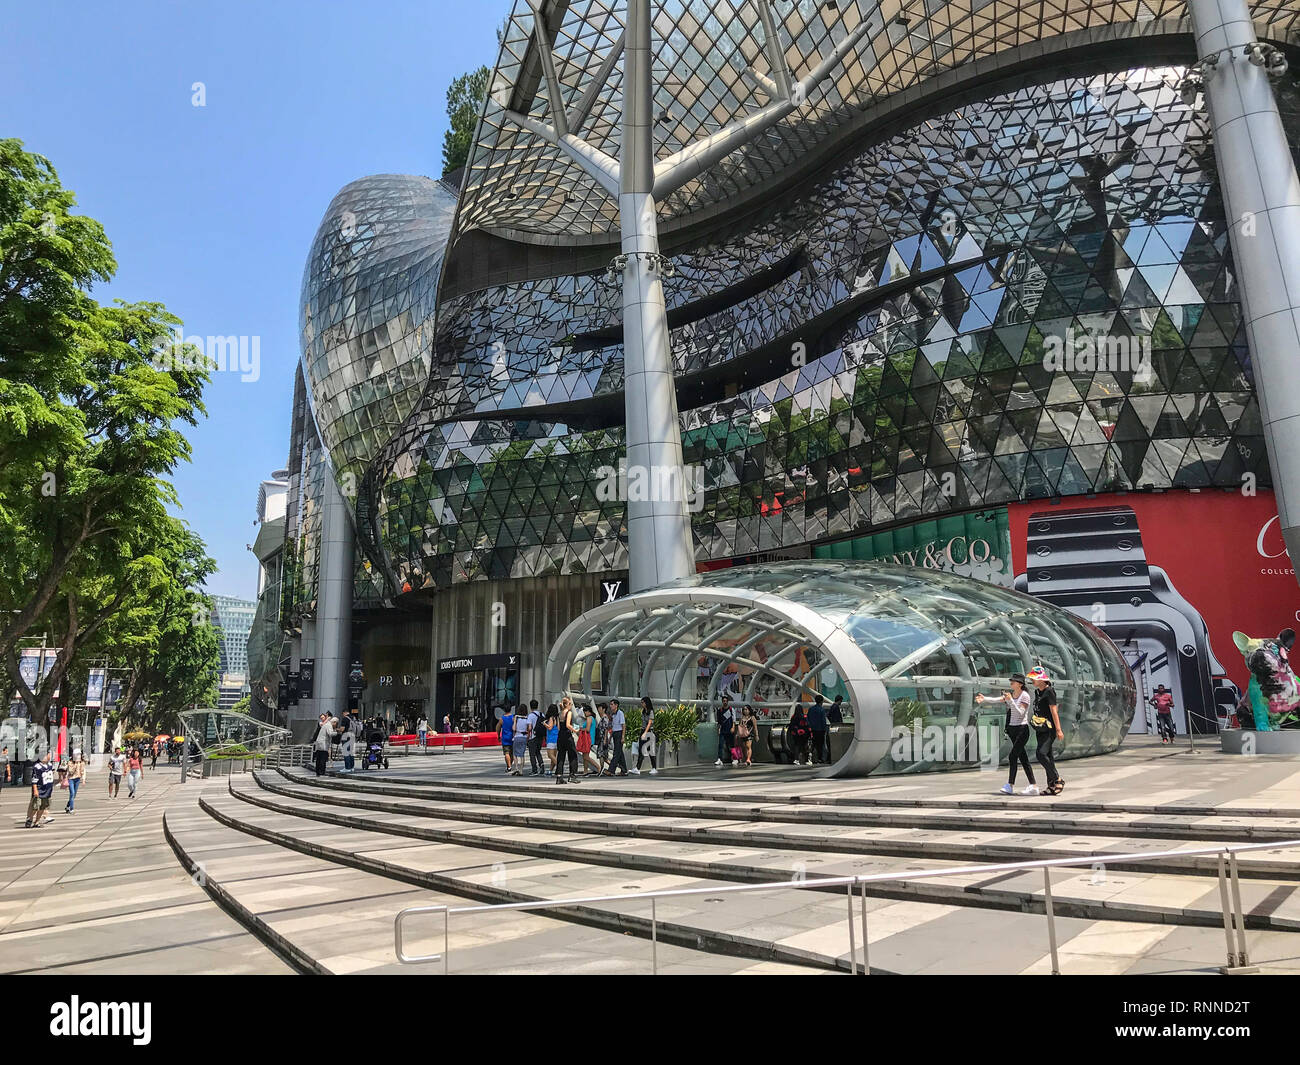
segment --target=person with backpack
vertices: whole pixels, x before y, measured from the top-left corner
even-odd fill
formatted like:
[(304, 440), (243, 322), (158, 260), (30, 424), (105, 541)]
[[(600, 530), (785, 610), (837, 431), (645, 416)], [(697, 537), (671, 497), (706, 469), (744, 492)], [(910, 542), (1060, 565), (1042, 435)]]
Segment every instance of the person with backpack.
[(1176, 737), (1176, 729), (1172, 715), (1174, 704), (1173, 696), (1164, 685), (1160, 684), (1148, 701), (1156, 708), (1157, 727), (1162, 744), (1173, 743)]
[(545, 744), (545, 732), (542, 715), (539, 709), (538, 700), (534, 699), (529, 702), (529, 711), (526, 718), (529, 757), (530, 761), (530, 775), (545, 775), (544, 765), (541, 752)]
[(316, 777), (320, 777), (325, 774), (331, 743), (334, 739), (335, 733), (330, 719), (323, 713), (320, 717), (320, 723), (313, 744), (313, 758)]
[(731, 702), (729, 697), (724, 696), (717, 715), (718, 746), (718, 756), (715, 762), (716, 767), (733, 766), (732, 751), (734, 740), (733, 736), (735, 723)]
[(808, 749), (811, 732), (802, 704), (796, 704), (787, 731), (789, 741), (788, 746), (792, 755), (793, 764), (798, 765), (802, 764), (813, 765), (808, 753)]
[(1055, 741), (1064, 738), (1059, 715), (1059, 701), (1046, 670), (1037, 665), (1026, 674), (1027, 679), (1033, 683), (1035, 688), (1033, 709), (1030, 720), (1038, 741), (1036, 758), (1047, 774), (1047, 785), (1044, 795), (1059, 795), (1066, 783), (1058, 774), (1054, 760), (1053, 747)]

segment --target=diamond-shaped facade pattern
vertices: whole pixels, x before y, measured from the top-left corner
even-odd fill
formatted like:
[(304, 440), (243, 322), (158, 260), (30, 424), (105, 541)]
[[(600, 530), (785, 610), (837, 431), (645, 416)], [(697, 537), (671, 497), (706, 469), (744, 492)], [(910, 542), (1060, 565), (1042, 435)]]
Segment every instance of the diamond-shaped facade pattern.
[[(693, 517), (699, 561), (791, 547), (930, 514), (1020, 499), (1132, 488), (1239, 486), (1245, 473), (1270, 482), (1211, 148), (1203, 115), (1178, 98), (1179, 69), (1164, 68), (1072, 78), (1006, 92), (928, 120), (861, 153), (816, 183), (673, 259), (680, 273), (667, 281), (686, 460), (704, 472), (702, 504)], [(478, 579), (614, 570), (626, 567), (625, 508), (604, 491), (622, 453), (618, 293), (598, 274), (498, 286), (450, 301), (441, 308), (433, 380), (420, 406), (372, 467), (365, 505), (398, 592)], [(1147, 359), (1142, 371), (1080, 359), (1055, 372), (1045, 360), (1054, 342), (1081, 337)], [(1290, 77), (1278, 89), (1287, 128), (1297, 129), (1300, 95)]]
[[(1111, 33), (1151, 36), (1188, 33), (1186, 0), (779, 0), (769, 3), (784, 62), (795, 79), (807, 75), (865, 21), (869, 28), (827, 81), (816, 88), (805, 104), (755, 141), (664, 199), (660, 223), (669, 223), (712, 205), (732, 202), (776, 178), (822, 140), (877, 105), (936, 76), (1043, 42), (1087, 36), (1102, 49)], [(506, 106), (544, 124), (556, 123), (539, 56), (538, 36), (551, 43), (562, 107), (572, 115), (624, 31), (626, 4), (606, 0), (518, 0), (505, 29), (489, 100), (467, 168), (459, 226), (507, 233), (576, 237), (618, 234), (618, 209), (612, 199), (559, 148), (509, 120)], [(758, 0), (655, 0), (653, 24), (656, 155), (660, 161), (769, 103), (757, 80), (773, 76)], [(622, 61), (618, 60), (584, 122), (574, 132), (605, 154), (617, 159), (621, 133)], [(1300, 9), (1294, 0), (1263, 0), (1249, 5), (1262, 37), (1292, 44)]]

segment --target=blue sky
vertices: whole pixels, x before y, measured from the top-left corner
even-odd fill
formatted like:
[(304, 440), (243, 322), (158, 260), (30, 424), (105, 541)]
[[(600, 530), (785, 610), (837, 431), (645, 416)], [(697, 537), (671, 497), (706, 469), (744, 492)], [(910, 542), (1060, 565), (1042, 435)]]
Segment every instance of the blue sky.
[[(209, 417), (191, 435), (195, 456), (175, 476), (185, 517), (204, 539), (220, 568), (207, 587), (210, 592), (253, 598), (257, 565), (245, 546), (253, 541), (257, 483), (286, 462), (294, 366), (299, 354), (297, 309), (303, 262), (329, 200), (345, 183), (372, 172), (440, 175), (446, 87), (455, 76), (496, 59), (496, 30), (511, 7), (510, 0), (234, 1), (229, 0), (48, 2), (7, 5), (0, 42), (0, 136), (17, 136), (29, 150), (47, 156), (78, 200), (78, 210), (103, 222), (119, 263), (115, 280), (93, 292), (97, 299), (159, 300), (185, 321), (185, 334), (260, 336), (260, 379), (244, 383), (237, 374), (216, 374), (206, 396)], [(206, 86), (205, 107), (192, 106), (193, 83)]]

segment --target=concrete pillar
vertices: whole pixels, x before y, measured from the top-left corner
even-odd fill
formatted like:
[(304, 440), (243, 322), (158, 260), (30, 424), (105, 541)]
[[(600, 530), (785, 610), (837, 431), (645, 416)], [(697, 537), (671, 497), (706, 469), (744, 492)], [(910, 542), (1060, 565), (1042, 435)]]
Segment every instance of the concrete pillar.
[(315, 714), (323, 712), (340, 717), (347, 708), (350, 661), (355, 532), (348, 515), (348, 502), (342, 497), (332, 475), (326, 471), (322, 502), (319, 582), (315, 625)]
[(627, 257), (623, 286), (626, 439), (630, 497), (634, 492), (634, 470), (643, 471), (651, 486), (674, 484), (680, 488), (676, 499), (655, 497), (672, 493), (651, 492), (651, 498), (627, 503), (630, 590), (636, 592), (695, 573), (693, 536), (686, 503), (687, 490), (665, 300), (658, 265), (659, 249), (654, 185), (653, 98), (651, 80), (651, 6), (649, 0), (628, 0), (621, 158), (621, 187), (619, 200), (623, 254)]
[(1300, 561), (1300, 186), (1266, 69), (1251, 63), (1244, 50), (1256, 40), (1246, 0), (1188, 0), (1200, 59), (1218, 55), (1217, 69), (1205, 73), (1205, 91), (1256, 386), (1283, 536), (1293, 561)]

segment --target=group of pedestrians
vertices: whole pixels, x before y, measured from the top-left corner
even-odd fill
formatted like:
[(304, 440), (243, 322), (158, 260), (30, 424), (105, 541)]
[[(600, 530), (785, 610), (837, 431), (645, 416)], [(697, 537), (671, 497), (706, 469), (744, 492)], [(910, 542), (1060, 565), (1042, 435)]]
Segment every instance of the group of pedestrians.
[[(1053, 752), (1054, 741), (1064, 738), (1059, 712), (1059, 701), (1046, 670), (1037, 665), (1026, 674), (1016, 673), (1010, 677), (1010, 689), (998, 696), (1008, 707), (1006, 730), (1012, 744), (1009, 759), (1009, 781), (1000, 789), (1003, 794), (1014, 794), (1018, 768), (1023, 767), (1029, 783), (1019, 794), (1033, 796), (1042, 794), (1059, 796), (1065, 785), (1056, 768)], [(1037, 740), (1036, 758), (1046, 775), (1046, 789), (1040, 793), (1026, 751), (1031, 728)], [(990, 700), (980, 693), (975, 700), (981, 704)], [(1033, 686), (1033, 694), (1027, 689), (1027, 682)]]
[(57, 763), (48, 749), (39, 754), (35, 762), (31, 764), (30, 783), (31, 789), (26, 816), (25, 827), (30, 828), (43, 827), (50, 823), (51, 803), (56, 789), (67, 791), (68, 795), (64, 810), (68, 815), (74, 813), (76, 796), (88, 770), (88, 763), (80, 749), (72, 752), (68, 758)]
[(642, 699), (640, 728), (636, 738), (636, 767), (628, 768), (625, 752), (626, 716), (617, 699), (599, 703), (593, 708), (575, 705), (568, 696), (542, 710), (537, 700), (508, 709), (499, 719), (498, 733), (507, 775), (523, 776), (526, 757), (530, 776), (552, 776), (557, 784), (576, 783), (583, 777), (639, 775), (647, 757), (650, 762), (650, 775), (657, 775), (658, 738), (655, 732), (653, 702), (647, 697)]
[[(841, 724), (843, 720), (843, 696), (838, 694), (830, 706), (825, 705), (824, 695), (817, 694), (807, 711), (801, 702), (795, 705), (785, 731), (786, 746), (794, 765), (828, 764), (832, 761), (829, 741), (831, 724)], [(729, 696), (724, 696), (717, 714), (718, 751), (715, 763), (716, 767), (752, 766), (753, 745), (759, 734), (757, 713), (750, 704), (744, 704), (738, 715)]]

